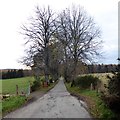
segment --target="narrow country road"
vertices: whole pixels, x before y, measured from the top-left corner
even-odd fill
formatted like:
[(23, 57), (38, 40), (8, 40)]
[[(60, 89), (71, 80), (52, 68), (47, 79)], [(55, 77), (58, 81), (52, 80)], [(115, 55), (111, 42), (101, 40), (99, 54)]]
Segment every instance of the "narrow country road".
[(61, 77), (58, 83), (55, 87), (42, 97), (30, 104), (11, 113), (5, 116), (5, 118), (90, 118), (90, 116), (88, 112), (82, 107), (79, 101), (75, 97), (71, 96), (69, 92), (67, 91), (63, 81), (63, 77), (62, 79)]

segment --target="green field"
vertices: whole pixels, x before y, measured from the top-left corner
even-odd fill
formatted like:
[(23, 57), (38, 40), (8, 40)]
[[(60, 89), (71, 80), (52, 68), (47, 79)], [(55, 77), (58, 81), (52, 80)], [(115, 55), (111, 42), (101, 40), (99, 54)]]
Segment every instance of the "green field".
[(1, 89), (0, 90), (0, 95), (2, 93), (3, 94), (7, 94), (7, 93), (11, 94), (15, 94), (16, 92), (15, 93), (16, 89), (16, 85), (18, 85), (18, 87), (19, 91), (23, 91), (27, 89), (29, 85), (30, 82), (31, 84), (34, 80), (34, 78), (32, 77), (25, 77), (21, 78), (17, 78), (11, 79), (0, 80), (0, 85), (3, 85), (1, 87), (3, 88)]
[[(24, 77), (22, 78), (18, 78), (10, 79), (0, 80), (0, 94), (16, 94), (16, 85), (18, 85), (19, 94), (21, 91), (25, 91), (25, 93), (28, 89), (29, 83), (31, 83), (35, 80), (34, 79), (33, 77)], [(2, 115), (2, 109), (3, 111), (3, 112), (7, 112), (14, 109), (19, 107), (20, 106), (25, 102), (25, 98), (21, 97), (13, 97), (8, 101), (9, 100), (5, 101), (7, 100), (1, 101), (0, 99), (0, 118)]]

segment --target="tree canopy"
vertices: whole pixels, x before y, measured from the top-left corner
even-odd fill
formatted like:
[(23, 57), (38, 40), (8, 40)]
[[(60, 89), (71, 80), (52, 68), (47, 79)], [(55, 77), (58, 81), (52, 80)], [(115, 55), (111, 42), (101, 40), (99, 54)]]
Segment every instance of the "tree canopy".
[(46, 8), (39, 8), (39, 6), (36, 7), (35, 15), (30, 20), (28, 25), (26, 24), (22, 26), (22, 28), (23, 32), (22, 32), (26, 39), (26, 44), (29, 44), (29, 47), (27, 51), (27, 56), (23, 58), (23, 63), (24, 63), (29, 66), (33, 65), (38, 68), (42, 68), (44, 72), (46, 81), (50, 82), (48, 78), (49, 74), (60, 73), (59, 68), (63, 65), (64, 76), (68, 76), (71, 75), (75, 76), (76, 74), (77, 63), (85, 63), (92, 62), (96, 56), (100, 56), (101, 55), (100, 50), (102, 41), (99, 39), (101, 35), (101, 32), (99, 28), (95, 23), (92, 17), (90, 17), (87, 13), (82, 7), (78, 6), (79, 7), (73, 6), (64, 10), (59, 13), (53, 13), (49, 6)]

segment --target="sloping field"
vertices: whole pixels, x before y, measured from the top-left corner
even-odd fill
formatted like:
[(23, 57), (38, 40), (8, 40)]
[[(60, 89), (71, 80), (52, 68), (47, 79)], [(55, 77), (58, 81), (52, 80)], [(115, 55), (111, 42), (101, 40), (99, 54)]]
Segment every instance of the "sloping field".
[[(110, 77), (114, 75), (112, 73), (93, 73), (93, 74), (83, 74), (82, 76), (84, 76), (84, 75), (92, 75), (98, 77), (101, 80), (101, 85), (100, 88), (101, 90), (105, 90), (105, 88), (104, 85), (106, 84), (106, 85), (108, 85), (108, 81), (109, 79), (107, 77), (109, 75)], [(81, 75), (80, 76), (81, 76)]]
[(18, 90), (21, 91), (27, 90), (28, 87), (30, 83), (31, 83), (35, 80), (34, 79), (33, 77), (22, 77), (24, 78), (20, 78), (8, 79), (0, 80), (0, 86), (1, 84), (0, 89), (0, 94), (7, 94), (7, 93), (11, 94), (15, 94), (16, 92), (16, 85), (18, 85)]
[(108, 84), (108, 80), (107, 75), (111, 76), (110, 77), (114, 74), (110, 73), (93, 73), (95, 74), (91, 74), (97, 77), (99, 77), (99, 78), (102, 82), (104, 84)]

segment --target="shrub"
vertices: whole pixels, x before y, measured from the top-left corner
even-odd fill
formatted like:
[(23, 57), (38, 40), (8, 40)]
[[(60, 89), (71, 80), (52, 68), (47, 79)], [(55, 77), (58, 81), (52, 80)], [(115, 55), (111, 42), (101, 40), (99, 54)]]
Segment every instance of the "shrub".
[(108, 76), (107, 77), (109, 78), (108, 85), (108, 90), (109, 94), (113, 94), (114, 96), (114, 94), (120, 97), (120, 72), (116, 73), (113, 72), (113, 76), (112, 77)]
[(40, 79), (41, 83), (43, 84), (45, 81), (45, 76), (41, 76)]
[(119, 71), (116, 73), (113, 72), (113, 76), (112, 77), (108, 76), (107, 77), (109, 78), (108, 85), (107, 90), (108, 88), (108, 93), (107, 94), (103, 93), (102, 93), (101, 97), (109, 108), (118, 115), (120, 116), (119, 112), (120, 114), (120, 71)]
[(105, 95), (101, 96), (101, 97), (104, 101), (107, 106), (113, 111), (116, 113), (119, 113), (120, 111), (120, 97), (119, 97), (115, 95)]
[(40, 77), (35, 77), (35, 81), (34, 81), (32, 86), (31, 87), (31, 91), (33, 91), (37, 90), (40, 86), (41, 85), (40, 82)]
[(81, 88), (86, 89), (90, 88), (91, 82), (93, 85), (94, 90), (97, 85), (99, 81), (100, 82), (99, 78), (97, 77), (95, 77), (91, 75), (87, 75), (85, 76), (80, 76), (75, 79), (75, 85), (80, 87)]
[(49, 78), (50, 83), (53, 83), (52, 77)]
[(105, 106), (107, 105), (102, 101), (99, 101), (98, 104), (98, 108), (99, 108), (101, 115), (100, 113), (100, 118), (106, 119), (110, 119), (115, 118), (115, 114), (107, 107), (109, 106)]

